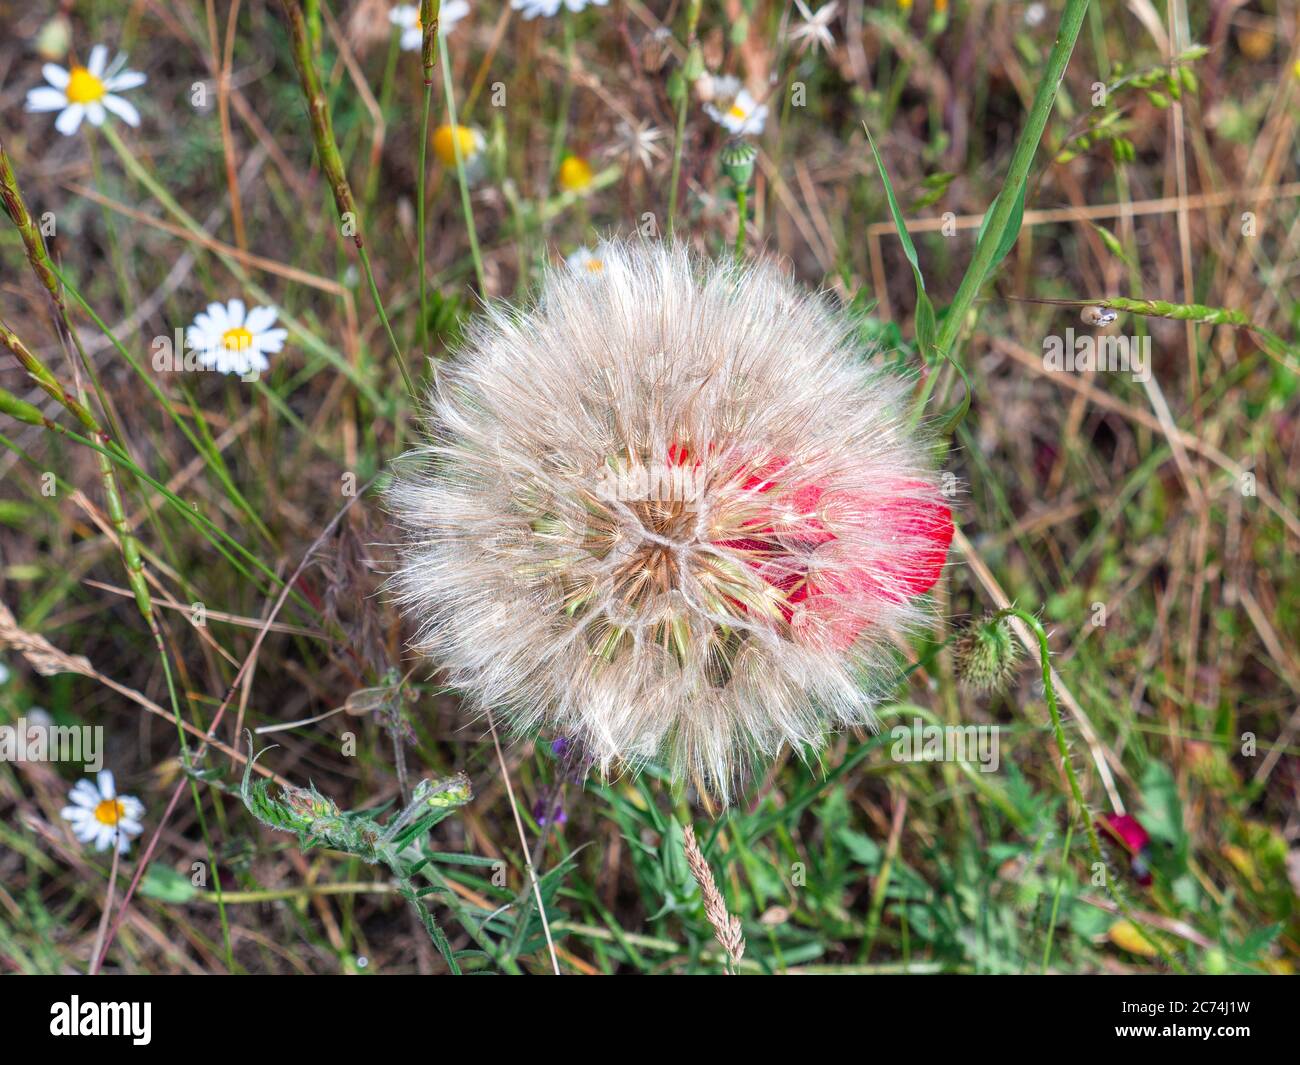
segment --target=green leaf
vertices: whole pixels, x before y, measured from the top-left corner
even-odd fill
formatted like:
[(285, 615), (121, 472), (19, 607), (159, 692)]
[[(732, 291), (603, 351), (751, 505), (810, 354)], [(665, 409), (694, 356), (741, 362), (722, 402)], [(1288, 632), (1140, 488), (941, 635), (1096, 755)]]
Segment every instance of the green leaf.
[(934, 309), (925, 289), (925, 284), (917, 253), (909, 234), (884, 163), (864, 122), (864, 130), (881, 178), (894, 225), (907, 259), (913, 270), (916, 296), (915, 330), (918, 349), (923, 359), (928, 363), (934, 350), (937, 336), (937, 327)]
[(906, 256), (913, 270), (918, 296), (925, 291), (924, 279), (919, 266), (918, 255), (909, 234), (900, 208), (894, 193), (887, 171), (871, 136), (868, 128), (864, 122), (864, 130), (883, 184), (892, 218)]
[(1142, 777), (1141, 788), (1143, 807), (1142, 822), (1152, 838), (1176, 846), (1182, 846), (1186, 840), (1181, 804), (1175, 779), (1171, 771), (1161, 763), (1153, 762), (1146, 767)]
[[(1018, 238), (1021, 229), (1025, 204), (1026, 186), (1022, 183), (1017, 193), (1013, 208), (1003, 231), (998, 235), (995, 253), (988, 267), (989, 275), (997, 267), (1010, 251)], [(986, 213), (979, 229), (977, 244), (981, 244), (985, 239), (987, 226), (995, 211), (997, 204), (996, 199)], [(1007, 193), (1005, 188), (998, 198)]]
[(179, 904), (188, 902), (199, 893), (187, 876), (169, 867), (154, 863), (148, 867), (139, 890), (145, 896), (162, 902)]

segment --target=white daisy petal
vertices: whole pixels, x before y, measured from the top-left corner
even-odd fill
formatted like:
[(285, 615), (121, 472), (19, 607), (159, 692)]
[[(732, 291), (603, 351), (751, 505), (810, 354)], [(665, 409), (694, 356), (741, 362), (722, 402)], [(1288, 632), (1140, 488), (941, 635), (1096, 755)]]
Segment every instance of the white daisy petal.
[(102, 104), (105, 109), (117, 115), (130, 126), (137, 128), (140, 124), (140, 116), (138, 111), (131, 103), (119, 96), (110, 94), (103, 97)]
[(118, 821), (118, 827), (125, 836), (132, 836), (140, 834), (143, 830), (143, 826), (139, 821), (123, 816)]
[(55, 122), (55, 127), (57, 131), (66, 136), (73, 135), (78, 130), (85, 113), (85, 107), (80, 104), (71, 104), (61, 112)]
[(266, 330), (275, 322), (277, 315), (276, 307), (260, 306), (249, 311), (243, 326), (255, 335)]
[(86, 69), (97, 78), (102, 78), (107, 64), (108, 50), (104, 44), (97, 44), (92, 48)]
[(65, 806), (60, 812), (60, 818), (74, 825), (78, 823), (87, 815), (87, 811), (83, 807), (77, 806)]
[(423, 32), (421, 28), (408, 28), (403, 30), (399, 42), (400, 48), (404, 51), (413, 51), (422, 48), (423, 38)]
[(70, 72), (63, 67), (53, 63), (45, 63), (41, 69), (42, 75), (51, 86), (61, 90), (66, 89), (70, 79)]
[(69, 801), (80, 807), (87, 808), (92, 808), (99, 802), (101, 797), (96, 786), (89, 780), (84, 778), (77, 781), (69, 793)]
[(736, 97), (741, 90), (739, 79), (733, 75), (722, 75), (713, 79), (712, 87), (715, 98), (727, 98)]
[(212, 332), (218, 334), (225, 331), (230, 325), (225, 304), (213, 301), (206, 309), (210, 320), (210, 328)]
[(93, 101), (87, 105), (87, 119), (91, 125), (97, 127), (102, 126), (106, 116), (105, 108), (100, 101)]
[(111, 770), (104, 769), (97, 774), (97, 782), (101, 796), (105, 799), (112, 799), (116, 797), (115, 778)]
[(233, 298), (227, 303), (228, 319), (227, 328), (244, 328), (246, 312), (244, 301), (238, 298)]
[(67, 98), (61, 90), (47, 86), (42, 86), (29, 90), (26, 99), (26, 111), (34, 113), (60, 110), (68, 105)]
[(144, 810), (144, 805), (139, 799), (133, 796), (122, 796), (120, 800), (122, 807), (122, 817), (137, 820), (143, 816)]
[(258, 349), (263, 352), (270, 353), (281, 352), (288, 335), (286, 328), (267, 330), (258, 337)]
[(105, 79), (105, 86), (107, 90), (114, 92), (124, 91), (138, 87), (146, 83), (147, 79), (144, 73), (132, 70), (125, 70), (110, 78)]

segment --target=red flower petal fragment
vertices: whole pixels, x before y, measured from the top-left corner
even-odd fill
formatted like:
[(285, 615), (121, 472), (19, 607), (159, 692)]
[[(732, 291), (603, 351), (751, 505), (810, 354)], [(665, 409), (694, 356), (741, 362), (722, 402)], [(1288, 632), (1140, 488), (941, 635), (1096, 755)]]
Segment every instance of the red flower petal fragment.
[(1150, 838), (1149, 834), (1137, 819), (1128, 814), (1103, 814), (1096, 818), (1096, 822), (1106, 834), (1121, 845), (1129, 854), (1132, 871), (1139, 884), (1146, 886), (1151, 884), (1152, 880), (1148, 861)]
[(880, 560), (869, 576), (879, 595), (896, 603), (923, 595), (931, 589), (940, 578), (955, 531), (951, 512), (948, 507), (930, 500), (910, 498), (906, 493), (933, 490), (923, 482), (909, 481), (896, 486), (897, 497), (889, 491), (884, 494), (894, 497), (872, 508), (868, 520), (877, 527), (881, 538), (906, 546), (897, 558)]
[[(850, 647), (878, 614), (879, 603), (903, 603), (928, 592), (940, 577), (955, 530), (950, 510), (936, 499), (932, 484), (911, 480), (874, 485), (868, 490), (827, 490), (821, 483), (784, 480), (791, 460), (778, 456), (735, 471), (741, 492), (762, 498), (753, 518), (743, 525), (741, 535), (714, 541), (717, 546), (732, 549), (786, 597), (778, 608), (783, 619), (802, 637), (840, 650)], [(818, 566), (814, 560), (820, 551), (840, 551), (834, 564)], [(674, 444), (668, 455), (674, 464), (689, 460), (689, 451)], [(861, 548), (863, 557), (844, 557), (853, 544), (876, 545), (879, 549)]]
[(1139, 853), (1150, 844), (1150, 836), (1138, 820), (1130, 815), (1124, 814), (1105, 814), (1098, 817), (1097, 821), (1113, 839), (1120, 843), (1131, 855)]

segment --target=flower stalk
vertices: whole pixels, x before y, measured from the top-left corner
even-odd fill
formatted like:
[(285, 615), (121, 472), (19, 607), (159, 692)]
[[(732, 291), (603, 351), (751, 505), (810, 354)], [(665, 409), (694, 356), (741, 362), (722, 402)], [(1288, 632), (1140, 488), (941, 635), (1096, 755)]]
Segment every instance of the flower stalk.
[(390, 342), (408, 395), (415, 397), (415, 387), (378, 291), (369, 255), (364, 243), (360, 216), (333, 130), (329, 105), (314, 62), (314, 51), (306, 15), (298, 0), (281, 0), (289, 25), (291, 48), (308, 111), (313, 140), (335, 202), (340, 221), (356, 246), (372, 299)]
[[(936, 344), (938, 358), (951, 357), (968, 314), (988, 277), (1008, 246), (1003, 243), (1010, 225), (1018, 226), (1029, 172), (1087, 11), (1089, 0), (1067, 0), (1057, 35), (1038, 85), (1028, 118), (1016, 145), (1002, 188), (989, 210), (973, 256), (938, 332)], [(918, 406), (923, 410), (935, 385), (938, 374), (930, 372)]]
[(985, 621), (1015, 617), (1029, 628), (1038, 644), (1042, 681), (1053, 733), (1073, 801), (1082, 817), (1089, 848), (1095, 863), (1099, 864), (1105, 878), (1105, 887), (1122, 914), (1157, 951), (1170, 967), (1181, 973), (1186, 972), (1159, 938), (1149, 933), (1137, 917), (1112, 875), (1102, 850), (1094, 819), (1084, 797), (1071, 757), (1052, 677), (1049, 645), (1046, 632), (1037, 616), (1015, 606), (998, 610)]

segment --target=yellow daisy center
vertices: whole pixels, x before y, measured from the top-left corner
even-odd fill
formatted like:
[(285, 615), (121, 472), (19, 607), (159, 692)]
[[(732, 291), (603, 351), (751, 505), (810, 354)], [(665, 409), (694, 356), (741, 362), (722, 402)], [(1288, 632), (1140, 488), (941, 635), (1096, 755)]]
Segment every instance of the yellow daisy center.
[(560, 185), (564, 190), (572, 192), (581, 192), (588, 188), (592, 182), (593, 174), (591, 166), (583, 159), (577, 156), (569, 156), (563, 160), (559, 169), (558, 180)]
[(242, 327), (235, 327), (225, 331), (222, 335), (221, 341), (224, 348), (229, 351), (240, 351), (248, 349), (252, 344), (253, 336), (250, 331)]
[(124, 812), (123, 804), (117, 799), (105, 799), (95, 807), (94, 816), (99, 822), (105, 825), (116, 825)]
[(604, 264), (602, 260), (592, 257), (585, 262), (585, 267), (588, 272), (595, 273), (601, 272), (604, 268)]
[(475, 154), (478, 147), (478, 141), (475, 131), (469, 127), (442, 125), (435, 132), (433, 138), (433, 147), (435, 153), (444, 166), (454, 166), (456, 162), (456, 151), (458, 146), (461, 157), (466, 160)]
[(106, 95), (107, 90), (102, 80), (94, 75), (86, 67), (74, 67), (70, 72), (69, 79), (66, 89), (66, 95), (70, 103), (79, 104), (86, 104), (98, 101)]
[(734, 103), (729, 109), (727, 113), (731, 117), (739, 120), (747, 117), (747, 112), (740, 104)]

